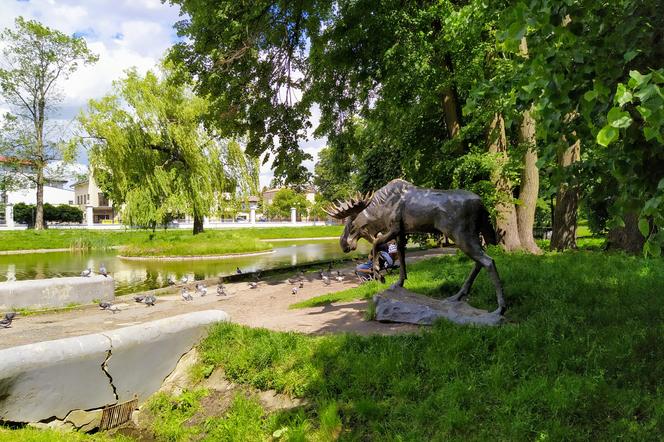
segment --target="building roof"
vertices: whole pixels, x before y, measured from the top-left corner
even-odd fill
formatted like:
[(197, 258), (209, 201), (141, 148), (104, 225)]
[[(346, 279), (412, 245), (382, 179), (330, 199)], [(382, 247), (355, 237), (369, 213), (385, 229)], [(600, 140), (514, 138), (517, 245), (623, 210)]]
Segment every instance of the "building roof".
[(31, 166), (35, 164), (34, 161), (27, 160), (23, 160), (16, 158), (5, 156), (0, 155), (0, 163), (16, 163), (27, 166)]

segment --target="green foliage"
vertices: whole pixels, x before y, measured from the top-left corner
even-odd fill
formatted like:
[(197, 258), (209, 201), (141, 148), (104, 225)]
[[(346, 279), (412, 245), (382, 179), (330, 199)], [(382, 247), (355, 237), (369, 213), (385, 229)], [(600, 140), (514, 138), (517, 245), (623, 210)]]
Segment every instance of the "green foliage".
[[(615, 204), (624, 209), (640, 210), (639, 230), (646, 239), (644, 253), (658, 257), (664, 244), (664, 177), (662, 173), (664, 167), (664, 68), (644, 75), (635, 70), (630, 71), (628, 84), (618, 83), (614, 97), (614, 106), (608, 112), (605, 126), (597, 133), (597, 143), (605, 147), (612, 174), (621, 190)], [(616, 216), (621, 216), (619, 211)]]
[[(72, 161), (75, 155), (76, 140), (64, 135), (65, 131), (49, 118), (63, 97), (58, 88), (59, 83), (65, 80), (82, 64), (89, 64), (97, 61), (97, 56), (90, 52), (83, 38), (72, 37), (47, 27), (39, 22), (18, 17), (15, 21), (15, 28), (2, 30), (0, 37), (4, 44), (0, 53), (0, 93), (12, 112), (4, 115), (0, 128), (0, 155), (15, 159), (7, 165), (35, 184), (39, 194), (44, 183), (44, 169), (49, 162), (56, 160)], [(36, 226), (42, 229), (43, 223), (41, 208), (37, 212)]]
[(288, 188), (281, 189), (275, 194), (271, 204), (264, 208), (264, 211), (269, 218), (275, 218), (290, 219), (291, 208), (295, 206), (298, 216), (305, 217), (310, 204), (302, 193), (297, 193), (295, 190)]
[[(48, 222), (63, 223), (81, 223), (83, 220), (83, 214), (82, 210), (76, 207), (65, 204), (54, 206), (48, 203), (44, 203), (44, 221)], [(17, 223), (26, 224), (30, 227), (34, 226), (35, 220), (35, 205), (30, 205), (23, 203), (18, 203), (14, 205), (14, 219)]]
[[(616, 440), (656, 440), (664, 429), (662, 389), (664, 349), (658, 345), (664, 308), (651, 288), (664, 284), (662, 261), (615, 254), (588, 252), (552, 253), (541, 256), (507, 254), (491, 249), (505, 283), (509, 322), (501, 327), (489, 328), (461, 326), (442, 322), (419, 332), (393, 336), (326, 335), (316, 336), (246, 328), (235, 324), (218, 324), (200, 347), (203, 362), (222, 369), (229, 380), (263, 390), (271, 388), (304, 398), (312, 405), (305, 410), (310, 429), (333, 428), (339, 423), (343, 440)], [(466, 257), (442, 257), (411, 265), (406, 288), (431, 296), (444, 297), (456, 292), (473, 265)], [(471, 294), (471, 304), (483, 308), (495, 308), (495, 294), (489, 278), (482, 271)], [(375, 285), (374, 293), (383, 286)]]
[(205, 129), (203, 125), (208, 109), (208, 100), (194, 96), (176, 67), (166, 65), (160, 75), (150, 72), (143, 76), (130, 69), (123, 79), (115, 83), (113, 94), (90, 102), (88, 112), (79, 117), (79, 121), (94, 140), (90, 147), (90, 158), (98, 184), (117, 204), (125, 204), (123, 219), (131, 225), (150, 227), (165, 223), (176, 213), (186, 213), (201, 221), (213, 210), (221, 192), (228, 191), (231, 184), (255, 191), (257, 169), (254, 163), (244, 157), (238, 144), (221, 140), (216, 134)]
[(171, 397), (163, 393), (158, 393), (152, 397), (147, 406), (148, 409), (154, 417), (154, 421), (152, 425), (152, 429), (154, 433), (158, 438), (169, 441), (176, 441), (188, 439), (197, 434), (197, 428), (183, 425), (199, 409), (199, 400), (207, 394), (207, 390), (202, 389), (187, 391), (176, 397)]
[(325, 200), (329, 201), (342, 200), (351, 195), (354, 191), (354, 172), (355, 168), (352, 161), (348, 158), (344, 158), (338, 155), (339, 151), (326, 146), (318, 152), (318, 161), (315, 166), (313, 183)]
[(104, 433), (89, 434), (76, 432), (65, 432), (57, 430), (45, 430), (27, 427), (18, 429), (12, 429), (0, 427), (0, 442), (12, 442), (16, 441), (29, 442), (106, 442), (114, 441), (117, 442), (130, 442), (134, 439), (121, 435), (115, 435), (111, 436)]

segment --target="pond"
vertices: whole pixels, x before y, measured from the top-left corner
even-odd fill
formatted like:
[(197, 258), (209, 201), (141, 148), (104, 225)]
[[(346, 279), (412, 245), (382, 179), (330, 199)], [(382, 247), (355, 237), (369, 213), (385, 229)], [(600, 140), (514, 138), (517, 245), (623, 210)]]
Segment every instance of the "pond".
[[(243, 272), (292, 266), (323, 260), (332, 260), (350, 257), (340, 249), (338, 240), (273, 242), (274, 253), (216, 260), (168, 261), (129, 261), (118, 258), (115, 250), (105, 251), (46, 253), (0, 256), (0, 282), (14, 277), (18, 280), (39, 279), (70, 276), (78, 276), (83, 269), (89, 267), (96, 271), (102, 263), (115, 280), (116, 296), (166, 286), (169, 275), (179, 280), (183, 275), (198, 280), (233, 274), (238, 266)], [(369, 249), (369, 244), (361, 240), (355, 256), (367, 256)]]

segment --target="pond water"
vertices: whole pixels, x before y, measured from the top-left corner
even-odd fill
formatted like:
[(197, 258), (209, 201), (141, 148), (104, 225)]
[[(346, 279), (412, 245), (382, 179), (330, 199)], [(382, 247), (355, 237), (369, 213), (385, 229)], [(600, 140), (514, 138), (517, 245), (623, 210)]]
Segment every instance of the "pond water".
[[(348, 258), (348, 254), (343, 253), (337, 240), (320, 240), (305, 243), (301, 241), (285, 242), (273, 242), (274, 253), (216, 260), (168, 261), (133, 261), (118, 259), (116, 250), (104, 251), (47, 253), (0, 256), (0, 282), (14, 277), (18, 280), (37, 279), (71, 276), (78, 276), (83, 269), (89, 267), (96, 271), (100, 264), (104, 264), (107, 270), (115, 279), (116, 296), (166, 286), (169, 275), (179, 280), (183, 275), (197, 280), (233, 274), (238, 266), (243, 272), (299, 265), (315, 261)], [(369, 244), (361, 240), (354, 255), (358, 256), (367, 255), (369, 250)]]

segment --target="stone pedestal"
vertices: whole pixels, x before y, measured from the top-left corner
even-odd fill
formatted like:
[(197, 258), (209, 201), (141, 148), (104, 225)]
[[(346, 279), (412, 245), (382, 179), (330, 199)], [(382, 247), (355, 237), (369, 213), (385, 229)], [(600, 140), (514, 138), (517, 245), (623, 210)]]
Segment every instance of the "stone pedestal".
[(297, 221), (297, 214), (296, 209), (295, 207), (291, 207), (291, 223), (295, 224)]
[(399, 322), (423, 325), (431, 325), (435, 320), (442, 318), (458, 324), (493, 325), (497, 325), (503, 322), (503, 316), (473, 307), (464, 301), (456, 302), (436, 299), (411, 292), (401, 287), (395, 287), (373, 296), (376, 310), (376, 320), (388, 322)]
[(9, 203), (5, 205), (5, 220), (7, 227), (12, 228), (16, 225), (15, 224), (13, 214), (13, 204)]

